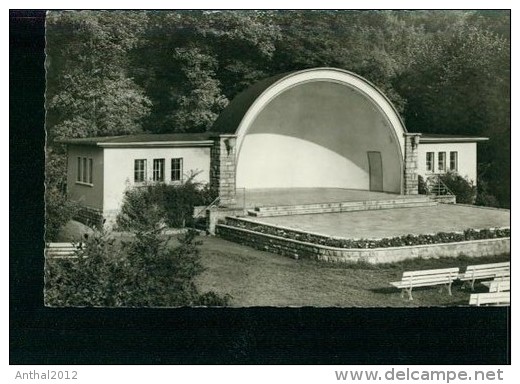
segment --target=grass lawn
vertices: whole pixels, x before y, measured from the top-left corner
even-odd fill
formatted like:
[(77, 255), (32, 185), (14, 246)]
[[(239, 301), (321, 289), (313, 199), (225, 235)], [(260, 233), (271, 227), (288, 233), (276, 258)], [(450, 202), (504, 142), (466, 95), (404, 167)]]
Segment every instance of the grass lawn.
[[(509, 255), (471, 259), (466, 257), (423, 260), (413, 260), (384, 265), (351, 265), (326, 263), (309, 260), (297, 260), (274, 254), (260, 251), (215, 237), (202, 237), (201, 258), (207, 270), (197, 278), (197, 284), (202, 292), (213, 290), (221, 294), (229, 293), (232, 297), (231, 306), (304, 306), (327, 307), (402, 307), (467, 305), (470, 293), (469, 289), (462, 290), (459, 282), (454, 283), (452, 288), (453, 296), (449, 296), (444, 288), (440, 293), (438, 287), (417, 288), (413, 290), (414, 301), (399, 297), (401, 292), (388, 283), (400, 280), (403, 271), (410, 270), (457, 267), (463, 268), (468, 265), (505, 261), (509, 261)], [(474, 292), (486, 292), (485, 288), (477, 284)]]

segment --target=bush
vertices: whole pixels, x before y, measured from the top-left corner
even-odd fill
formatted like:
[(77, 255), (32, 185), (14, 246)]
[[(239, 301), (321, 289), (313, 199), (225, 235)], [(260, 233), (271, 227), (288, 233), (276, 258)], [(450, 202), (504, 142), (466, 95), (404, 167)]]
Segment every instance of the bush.
[(423, 177), (420, 174), (418, 177), (418, 193), (420, 194), (424, 194), (424, 195), (429, 193), (427, 184)]
[(208, 205), (214, 198), (208, 187), (193, 181), (195, 174), (192, 174), (185, 183), (178, 185), (156, 184), (150, 184), (143, 186), (131, 188), (126, 190), (121, 211), (117, 218), (118, 227), (124, 230), (137, 230), (149, 227), (153, 222), (157, 223), (160, 222), (169, 227), (178, 228), (188, 226), (193, 224), (193, 210), (196, 205)]
[(76, 203), (68, 200), (65, 194), (60, 191), (55, 187), (51, 186), (46, 189), (45, 194), (45, 241), (50, 242), (55, 241), (61, 229), (68, 221), (72, 219), (77, 212), (79, 208)]
[(66, 157), (47, 149), (46, 164), (45, 197), (45, 241), (50, 242), (55, 241), (61, 228), (78, 212), (79, 206), (75, 203), (67, 199), (66, 192)]
[(52, 306), (152, 307), (191, 306), (203, 305), (210, 306), (227, 306), (231, 298), (229, 295), (221, 296), (213, 292), (200, 293), (192, 280), (204, 270), (200, 260), (199, 249), (200, 241), (196, 240), (197, 232), (190, 231), (178, 238), (179, 245), (175, 247), (168, 245), (170, 239), (162, 235), (157, 225), (145, 231), (135, 232), (135, 239), (118, 244), (108, 232), (98, 231), (86, 239), (84, 247), (76, 252), (78, 259), (47, 259), (45, 274), (45, 304)]
[(379, 239), (341, 239), (293, 230), (286, 229), (264, 224), (255, 223), (236, 219), (228, 219), (225, 224), (239, 228), (242, 228), (261, 233), (304, 242), (339, 248), (356, 249), (397, 247), (404, 246), (432, 244), (447, 243), (483, 239), (510, 237), (510, 229), (486, 229), (480, 230), (468, 229), (463, 232), (440, 232), (436, 234), (414, 235), (410, 234), (396, 237)]
[(476, 196), (476, 188), (472, 182), (466, 179), (454, 172), (449, 172), (439, 176), (440, 180), (447, 186), (456, 197), (457, 203), (466, 204), (474, 204)]
[(500, 204), (497, 198), (489, 191), (489, 187), (487, 182), (483, 179), (479, 178), (477, 186), (477, 195), (476, 199), (475, 204), (481, 206), (496, 207), (500, 207)]

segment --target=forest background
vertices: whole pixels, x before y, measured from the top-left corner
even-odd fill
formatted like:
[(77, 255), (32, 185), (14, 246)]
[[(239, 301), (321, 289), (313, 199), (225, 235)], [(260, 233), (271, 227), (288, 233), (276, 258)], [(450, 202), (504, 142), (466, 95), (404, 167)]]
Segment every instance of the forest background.
[(506, 11), (436, 11), (58, 11), (48, 12), (46, 20), (46, 118), (47, 140), (46, 173), (46, 206), (63, 207), (66, 200), (66, 155), (63, 146), (55, 143), (55, 139), (130, 134), (138, 133), (197, 132), (209, 130), (219, 114), (237, 94), (259, 80), (280, 73), (322, 66), (342, 68), (363, 76), (383, 91), (395, 105), (410, 132), (469, 135), (490, 137), (488, 142), (479, 144), (478, 163), (478, 201), (486, 205), (510, 208), (511, 135), (510, 12)]

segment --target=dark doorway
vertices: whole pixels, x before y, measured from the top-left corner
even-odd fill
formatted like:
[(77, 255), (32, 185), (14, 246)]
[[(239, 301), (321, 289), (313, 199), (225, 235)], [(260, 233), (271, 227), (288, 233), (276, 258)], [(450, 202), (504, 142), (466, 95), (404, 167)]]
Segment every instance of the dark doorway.
[(370, 178), (369, 187), (370, 191), (383, 191), (383, 173), (381, 152), (369, 151), (368, 153), (367, 151), (369, 163), (369, 174)]

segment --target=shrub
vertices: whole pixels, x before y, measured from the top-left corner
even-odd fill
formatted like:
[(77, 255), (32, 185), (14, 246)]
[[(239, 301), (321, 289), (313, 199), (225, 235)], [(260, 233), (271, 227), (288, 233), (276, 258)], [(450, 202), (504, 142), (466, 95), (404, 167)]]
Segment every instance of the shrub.
[(476, 188), (472, 182), (466, 179), (454, 172), (448, 172), (439, 176), (440, 180), (447, 186), (456, 197), (457, 203), (468, 204), (474, 204), (476, 196)]
[(424, 179), (420, 174), (418, 177), (418, 193), (421, 194), (427, 194), (429, 193), (426, 181)]
[(402, 246), (447, 243), (483, 239), (510, 237), (510, 229), (489, 229), (479, 230), (469, 229), (462, 232), (440, 232), (436, 234), (413, 235), (411, 234), (390, 238), (376, 239), (341, 239), (328, 237), (326, 236), (284, 229), (268, 225), (255, 223), (234, 219), (228, 219), (225, 224), (279, 237), (332, 247), (353, 249), (398, 247)]
[(56, 241), (58, 235), (61, 229), (68, 221), (72, 219), (77, 212), (79, 208), (77, 204), (67, 199), (66, 195), (55, 186), (46, 187), (45, 196), (45, 240), (48, 242)]
[(55, 241), (61, 228), (77, 213), (79, 206), (75, 203), (67, 199), (66, 192), (66, 159), (65, 155), (57, 153), (49, 149), (46, 152), (45, 187), (45, 240), (49, 242)]
[(193, 210), (195, 206), (208, 204), (215, 198), (208, 187), (194, 181), (195, 174), (192, 174), (185, 183), (177, 185), (157, 184), (150, 184), (143, 186), (131, 188), (126, 190), (121, 211), (117, 218), (118, 227), (124, 230), (137, 230), (148, 227), (154, 222), (162, 222), (164, 225), (177, 228), (193, 224)]
[(199, 249), (200, 241), (196, 240), (196, 231), (189, 231), (178, 238), (179, 244), (176, 248), (169, 245), (169, 238), (162, 235), (157, 225), (147, 230), (137, 231), (134, 239), (119, 244), (108, 232), (98, 231), (86, 239), (84, 248), (77, 250), (77, 259), (47, 259), (45, 274), (45, 304), (52, 306), (106, 306), (127, 307), (192, 306), (196, 305), (217, 306), (229, 305), (230, 295), (221, 296), (213, 292), (200, 293), (192, 280), (204, 270), (200, 260)]
[(481, 206), (496, 207), (500, 207), (500, 204), (497, 198), (490, 192), (489, 187), (487, 182), (481, 178), (479, 178), (477, 186), (477, 195), (476, 199), (475, 204)]

